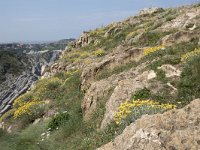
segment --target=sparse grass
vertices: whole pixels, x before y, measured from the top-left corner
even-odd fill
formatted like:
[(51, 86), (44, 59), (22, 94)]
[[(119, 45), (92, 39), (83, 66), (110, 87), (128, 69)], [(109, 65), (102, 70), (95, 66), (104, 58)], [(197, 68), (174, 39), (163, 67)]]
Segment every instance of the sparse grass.
[(153, 30), (155, 31), (148, 31), (143, 34), (140, 38), (137, 43), (133, 43), (133, 46), (138, 46), (142, 47), (147, 46), (155, 46), (160, 44), (160, 42), (161, 38), (165, 36), (174, 32), (174, 31), (165, 32), (161, 32), (157, 31)]
[[(59, 111), (62, 112), (67, 110), (67, 118), (63, 120), (62, 117), (58, 117), (58, 118), (52, 129), (59, 128), (58, 130), (53, 130), (50, 134), (49, 138), (44, 139), (44, 141), (41, 141), (41, 134), (47, 131), (50, 126), (48, 126), (55, 118), (46, 121), (42, 121), (35, 125), (30, 124), (29, 127), (24, 130), (21, 130), (20, 133), (14, 133), (11, 135), (5, 135), (2, 137), (0, 137), (0, 147), (4, 150), (12, 150), (16, 149), (17, 150), (26, 148), (32, 150), (38, 150), (42, 149), (47, 150), (52, 150), (56, 149), (60, 150), (67, 149), (75, 149), (80, 150), (84, 149), (91, 150), (96, 148), (103, 144), (109, 142), (115, 135), (116, 128), (114, 124), (111, 125), (103, 131), (98, 131), (99, 125), (101, 121), (105, 111), (105, 103), (112, 93), (112, 88), (107, 94), (107, 96), (100, 98), (102, 99), (98, 106), (98, 107), (92, 119), (92, 121), (88, 122), (84, 122), (82, 116), (81, 105), (81, 101), (83, 98), (83, 94), (80, 89), (80, 76), (79, 72), (74, 72), (69, 79), (57, 88), (61, 88), (63, 90), (58, 97), (54, 99), (56, 105), (53, 105), (53, 107), (59, 107)], [(56, 77), (63, 78), (64, 74), (57, 74)]]
[(151, 91), (149, 89), (145, 88), (144, 88), (140, 90), (139, 90), (134, 93), (135, 94), (131, 96), (131, 99), (136, 99), (134, 100), (143, 99), (149, 99), (151, 96)]
[(148, 99), (153, 99), (155, 101), (163, 104), (164, 103), (169, 103), (176, 104), (177, 106), (176, 98), (169, 94), (170, 90), (168, 87), (162, 87), (157, 93), (153, 93), (150, 89), (146, 88), (144, 88), (135, 92), (131, 97), (131, 99), (135, 99), (136, 100), (141, 99), (139, 100)]
[(196, 56), (187, 62), (188, 63), (184, 66), (183, 70), (178, 88), (178, 95), (179, 101), (183, 102), (182, 103), (182, 105), (188, 104), (191, 101), (196, 98), (200, 98), (200, 84), (199, 86), (200, 80), (200, 56)]
[(120, 66), (118, 66), (112, 69), (105, 69), (99, 72), (96, 77), (96, 81), (97, 79), (98, 81), (109, 77), (113, 75), (114, 74), (118, 74), (122, 72), (126, 71), (136, 66), (136, 63), (132, 62), (132, 63), (125, 64)]

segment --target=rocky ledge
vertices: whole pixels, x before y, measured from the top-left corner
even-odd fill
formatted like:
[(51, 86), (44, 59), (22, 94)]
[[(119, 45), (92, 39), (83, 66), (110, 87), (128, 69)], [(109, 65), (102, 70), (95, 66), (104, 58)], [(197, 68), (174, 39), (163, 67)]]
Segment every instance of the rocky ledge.
[(198, 99), (193, 101), (188, 105), (182, 109), (172, 110), (165, 113), (164, 114), (148, 115), (143, 116), (142, 118), (133, 123), (124, 130), (122, 134), (118, 136), (111, 142), (97, 149), (99, 150), (132, 150), (130, 149), (139, 150), (179, 150), (190, 150), (194, 149), (195, 150), (200, 149), (200, 116), (199, 118), (200, 111), (199, 106), (200, 108), (200, 99)]

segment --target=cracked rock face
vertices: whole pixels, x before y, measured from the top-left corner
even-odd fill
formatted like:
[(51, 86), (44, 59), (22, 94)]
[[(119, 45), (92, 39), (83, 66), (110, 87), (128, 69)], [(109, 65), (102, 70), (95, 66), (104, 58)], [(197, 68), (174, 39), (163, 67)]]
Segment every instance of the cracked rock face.
[(200, 99), (192, 101), (189, 105), (181, 109), (173, 110), (163, 113), (165, 114), (147, 115), (143, 116), (142, 118), (133, 123), (124, 130), (122, 134), (118, 136), (111, 142), (97, 149), (98, 150), (133, 150), (131, 149), (138, 150), (145, 149), (152, 150), (184, 150), (188, 149), (195, 150), (200, 149), (200, 116), (199, 118), (200, 111), (199, 106), (200, 108)]

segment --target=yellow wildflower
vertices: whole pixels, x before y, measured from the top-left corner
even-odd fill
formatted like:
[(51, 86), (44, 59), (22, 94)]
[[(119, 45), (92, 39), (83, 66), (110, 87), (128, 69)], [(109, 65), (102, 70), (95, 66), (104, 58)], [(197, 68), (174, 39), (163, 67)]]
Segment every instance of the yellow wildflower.
[(165, 47), (161, 45), (160, 46), (150, 47), (145, 49), (144, 52), (145, 57), (146, 56), (156, 51), (163, 49), (165, 49)]
[(156, 109), (160, 109), (167, 110), (176, 108), (176, 105), (168, 104), (159, 104), (159, 103), (152, 100), (148, 100), (150, 99), (146, 100), (135, 100), (131, 101), (127, 100), (119, 106), (119, 110), (114, 114), (114, 120), (116, 124), (120, 124), (123, 119), (124, 119), (132, 113), (132, 110), (136, 109), (134, 108), (139, 108), (143, 106), (147, 106), (153, 109), (153, 108)]
[(200, 48), (196, 49), (193, 51), (187, 53), (181, 56), (181, 61), (184, 62), (188, 61), (190, 59), (195, 56), (200, 55)]

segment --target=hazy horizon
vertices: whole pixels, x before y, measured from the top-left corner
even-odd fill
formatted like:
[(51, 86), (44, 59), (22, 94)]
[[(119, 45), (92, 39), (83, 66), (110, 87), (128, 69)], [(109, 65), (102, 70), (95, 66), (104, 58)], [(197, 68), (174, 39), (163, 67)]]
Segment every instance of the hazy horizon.
[(130, 16), (136, 15), (141, 9), (148, 7), (173, 7), (200, 2), (199, 0), (168, 0), (166, 3), (166, 0), (108, 0), (110, 1), (102, 0), (85, 0), (84, 2), (79, 0), (67, 1), (62, 0), (58, 1), (52, 0), (19, 0), (0, 0), (0, 17), (1, 21), (0, 26), (0, 43), (20, 42), (49, 41), (56, 41), (62, 39), (73, 38), (77, 38), (82, 32), (97, 28), (107, 24), (125, 19)]

